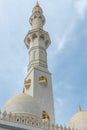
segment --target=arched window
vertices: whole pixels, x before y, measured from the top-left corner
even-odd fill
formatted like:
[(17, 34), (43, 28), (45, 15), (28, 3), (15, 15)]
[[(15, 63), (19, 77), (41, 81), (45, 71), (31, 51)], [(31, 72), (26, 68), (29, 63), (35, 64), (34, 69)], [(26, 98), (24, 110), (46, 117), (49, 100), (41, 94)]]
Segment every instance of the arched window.
[(44, 35), (42, 35), (44, 34), (40, 35), (40, 37), (43, 41), (44, 39)]

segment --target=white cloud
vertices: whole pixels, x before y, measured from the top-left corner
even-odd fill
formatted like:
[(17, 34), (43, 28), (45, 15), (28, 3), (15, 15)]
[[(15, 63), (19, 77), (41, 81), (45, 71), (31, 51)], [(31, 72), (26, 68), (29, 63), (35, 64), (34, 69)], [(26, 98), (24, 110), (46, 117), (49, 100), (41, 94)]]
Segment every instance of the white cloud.
[(75, 12), (70, 24), (69, 24), (64, 33), (60, 39), (58, 39), (58, 43), (57, 45), (58, 51), (56, 52), (61, 52), (62, 48), (63, 50), (65, 46), (69, 37), (71, 34), (79, 18), (82, 19), (80, 18), (84, 18), (87, 8), (87, 0), (76, 0), (74, 3), (74, 7), (76, 8), (73, 8), (74, 12)]
[(72, 31), (74, 27), (75, 23), (74, 24), (74, 20), (68, 27), (65, 31), (64, 35), (63, 36), (59, 41), (58, 46), (58, 50), (59, 50), (63, 49), (65, 45), (69, 35)]
[(77, 0), (75, 4), (76, 9), (78, 14), (80, 17), (84, 17), (85, 13), (87, 9), (87, 0)]

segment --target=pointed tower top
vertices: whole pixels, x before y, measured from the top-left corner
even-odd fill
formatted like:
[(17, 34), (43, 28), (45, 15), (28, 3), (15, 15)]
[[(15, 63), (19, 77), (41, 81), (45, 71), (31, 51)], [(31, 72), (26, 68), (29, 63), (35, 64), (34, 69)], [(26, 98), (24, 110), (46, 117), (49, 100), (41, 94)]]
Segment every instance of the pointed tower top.
[(29, 21), (32, 27), (32, 29), (43, 29), (43, 27), (45, 23), (45, 18), (43, 14), (43, 12), (38, 2), (37, 1), (32, 11), (32, 14)]
[(38, 4), (38, 0), (35, 5), (35, 7), (40, 7), (39, 2)]
[(78, 111), (81, 112), (83, 111), (80, 105), (79, 104), (79, 108)]

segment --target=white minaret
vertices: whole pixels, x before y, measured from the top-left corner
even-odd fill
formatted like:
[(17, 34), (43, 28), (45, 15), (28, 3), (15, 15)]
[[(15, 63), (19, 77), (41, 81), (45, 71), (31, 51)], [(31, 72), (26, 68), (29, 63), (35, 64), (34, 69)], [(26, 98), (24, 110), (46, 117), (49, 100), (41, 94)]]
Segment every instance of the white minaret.
[(30, 23), (32, 27), (32, 30), (29, 31), (25, 38), (25, 43), (29, 51), (28, 50), (29, 57), (29, 61), (27, 75), (24, 82), (26, 90), (26, 94), (27, 93), (32, 96), (39, 102), (42, 112), (42, 113), (44, 112), (48, 113), (50, 120), (53, 123), (55, 123), (54, 106), (53, 100), (52, 87), (52, 83), (51, 74), (48, 70), (47, 61), (47, 54), (46, 50), (49, 46), (51, 42), (50, 39), (49, 34), (45, 31), (43, 30), (43, 26), (45, 23), (45, 17), (43, 16), (43, 12), (38, 2), (37, 2), (35, 6), (32, 11), (32, 16), (30, 18)]

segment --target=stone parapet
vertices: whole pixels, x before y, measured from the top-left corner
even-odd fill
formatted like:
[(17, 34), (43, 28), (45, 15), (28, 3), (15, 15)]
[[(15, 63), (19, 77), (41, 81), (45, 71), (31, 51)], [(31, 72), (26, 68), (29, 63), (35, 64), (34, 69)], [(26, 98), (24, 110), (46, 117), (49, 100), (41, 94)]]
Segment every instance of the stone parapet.
[(31, 115), (25, 115), (25, 116), (21, 114), (17, 114), (9, 113), (8, 115), (6, 111), (2, 113), (0, 111), (0, 121), (4, 121), (2, 122), (6, 121), (10, 123), (11, 125), (11, 122), (16, 123), (22, 125), (20, 124), (33, 127), (47, 130), (79, 130), (77, 129), (72, 129), (69, 127), (64, 126), (60, 125), (56, 124), (58, 125), (52, 124), (51, 125), (50, 121), (43, 120), (38, 118)]

